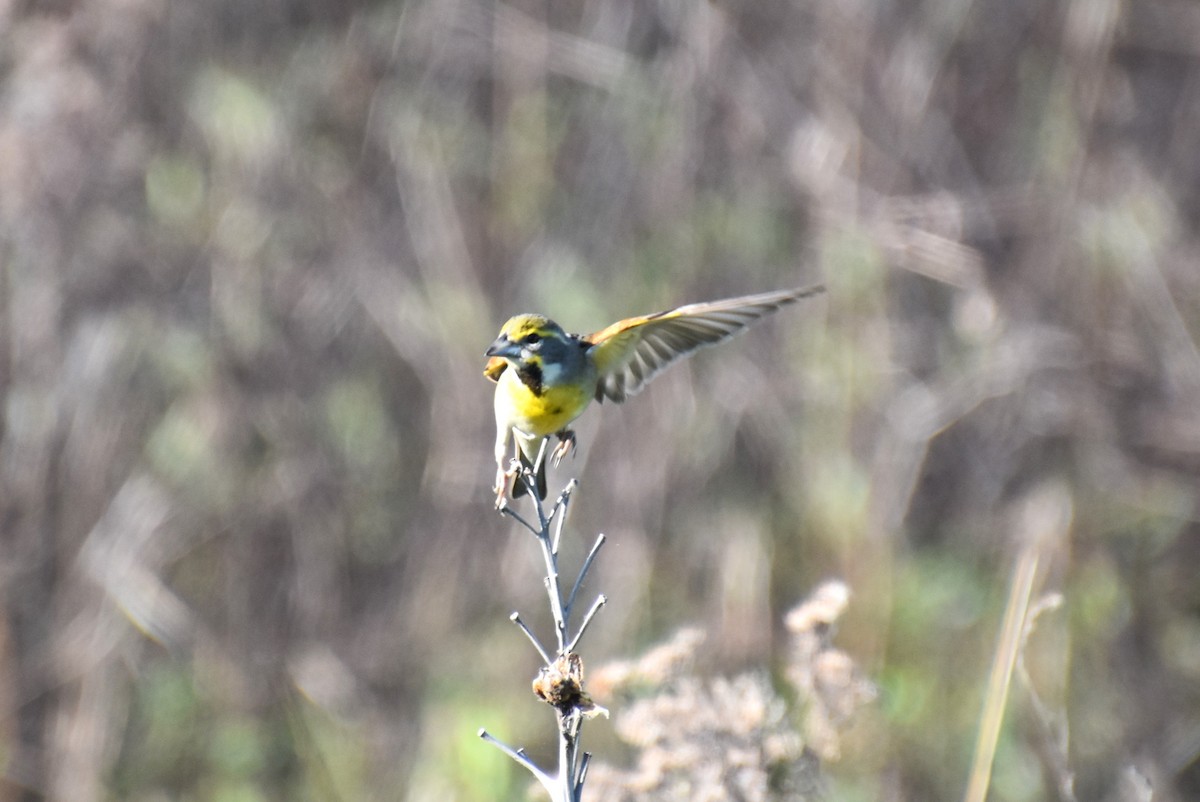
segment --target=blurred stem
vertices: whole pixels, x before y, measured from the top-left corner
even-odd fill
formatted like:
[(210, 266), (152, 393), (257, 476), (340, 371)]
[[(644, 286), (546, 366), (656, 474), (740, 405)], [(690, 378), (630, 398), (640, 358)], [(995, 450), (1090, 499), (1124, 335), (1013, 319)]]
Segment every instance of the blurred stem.
[(1039, 558), (1039, 549), (1036, 541), (1025, 545), (1018, 555), (987, 688), (967, 790), (963, 802), (985, 802), (1005, 708), (1024, 628)]

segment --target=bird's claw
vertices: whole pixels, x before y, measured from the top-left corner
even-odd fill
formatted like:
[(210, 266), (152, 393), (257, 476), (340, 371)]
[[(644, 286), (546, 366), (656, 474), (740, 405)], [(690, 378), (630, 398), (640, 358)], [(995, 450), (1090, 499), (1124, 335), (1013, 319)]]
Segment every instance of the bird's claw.
[(493, 489), (496, 496), (495, 508), (502, 511), (507, 505), (507, 495), (511, 481), (520, 481), (521, 465), (517, 459), (511, 460), (507, 469), (502, 466), (498, 467)]
[(557, 467), (560, 463), (569, 453), (573, 454), (577, 448), (576, 436), (573, 430), (564, 430), (557, 433), (558, 442), (551, 454), (552, 464)]

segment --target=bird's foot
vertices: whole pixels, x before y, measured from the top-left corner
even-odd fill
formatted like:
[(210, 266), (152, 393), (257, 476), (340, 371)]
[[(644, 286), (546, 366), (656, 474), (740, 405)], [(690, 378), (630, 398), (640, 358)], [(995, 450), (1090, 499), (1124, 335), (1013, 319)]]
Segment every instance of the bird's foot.
[(493, 490), (496, 496), (495, 508), (500, 511), (508, 505), (506, 496), (509, 490), (510, 482), (520, 481), (522, 467), (518, 460), (512, 459), (507, 469), (502, 466), (498, 467), (494, 483)]
[(576, 436), (573, 430), (565, 429), (557, 433), (558, 442), (551, 454), (552, 464), (557, 467), (568, 453), (573, 454), (577, 448)]

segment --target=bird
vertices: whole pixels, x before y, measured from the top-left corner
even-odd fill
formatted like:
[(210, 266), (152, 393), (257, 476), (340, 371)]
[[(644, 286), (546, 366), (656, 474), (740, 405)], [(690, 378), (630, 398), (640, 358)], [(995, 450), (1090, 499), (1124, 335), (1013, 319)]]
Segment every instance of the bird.
[[(497, 508), (503, 508), (511, 479), (511, 498), (518, 499), (528, 492), (520, 473), (530, 470), (539, 500), (546, 497), (544, 445), (552, 435), (559, 440), (550, 457), (556, 465), (577, 446), (575, 434), (569, 427), (593, 402), (609, 400), (620, 404), (643, 389), (661, 371), (700, 348), (725, 342), (759, 319), (801, 299), (824, 292), (824, 286), (818, 285), (690, 304), (657, 313), (627, 318), (589, 335), (570, 334), (554, 321), (540, 314), (519, 314), (509, 319), (486, 351), (485, 377), (496, 383), (494, 406), (497, 429), (495, 452), (497, 471), (494, 487)], [(515, 461), (509, 462), (509, 448), (515, 442)]]

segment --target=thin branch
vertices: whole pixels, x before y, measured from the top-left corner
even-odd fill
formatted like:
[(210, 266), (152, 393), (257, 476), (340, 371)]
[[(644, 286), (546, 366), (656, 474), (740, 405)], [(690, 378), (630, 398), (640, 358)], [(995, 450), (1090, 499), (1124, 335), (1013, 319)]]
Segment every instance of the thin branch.
[(575, 708), (566, 713), (560, 711), (559, 717), (560, 733), (560, 771), (565, 773), (562, 779), (564, 798), (570, 802), (579, 802), (582, 797), (582, 783), (579, 779), (579, 738), (583, 717), (579, 709)]
[(593, 618), (602, 606), (606, 603), (607, 599), (605, 595), (601, 594), (597, 598), (585, 616), (575, 636), (565, 650), (566, 653), (572, 652), (579, 641)]
[(549, 654), (540, 641), (524, 622), (521, 618), (518, 612), (513, 612), (510, 616), (510, 620), (520, 628), (534, 646), (542, 658), (546, 665), (550, 665), (553, 661)]
[(546, 589), (556, 630), (556, 642), (560, 653), (562, 653), (566, 636), (567, 623), (561, 596), (556, 556), (551, 552), (549, 539), (542, 536), (539, 540), (547, 573), (544, 579), (544, 585)]
[(498, 748), (516, 762), (531, 772), (534, 776), (553, 797), (556, 789), (556, 780), (535, 764), (522, 749), (515, 749), (487, 732), (485, 728), (480, 728), (477, 734), (480, 738)]
[(585, 751), (580, 761), (574, 791), (575, 797), (582, 798), (582, 791), (588, 772), (592, 756), (590, 752)]
[(530, 473), (534, 475), (538, 473), (542, 466), (546, 455), (546, 451), (549, 443), (549, 438), (543, 438), (540, 445), (538, 454), (534, 462)]
[(523, 517), (505, 502), (505, 504), (499, 508), (499, 512), (514, 519), (536, 536), (540, 534), (538, 527), (532, 524)]
[(553, 510), (550, 517), (546, 515), (543, 500), (537, 497), (535, 490), (531, 490), (530, 496), (533, 501), (538, 520), (538, 537), (545, 541), (547, 548), (550, 546), (550, 522)]
[(566, 609), (570, 610), (573, 606), (578, 592), (597, 554), (606, 541), (606, 537), (602, 532), (597, 538), (591, 549), (585, 559), (581, 567), (565, 605)]
[(578, 484), (577, 479), (571, 479), (557, 498), (549, 518), (553, 520), (557, 517), (555, 529), (552, 540), (552, 554), (558, 554), (562, 531), (564, 526), (571, 493)]

